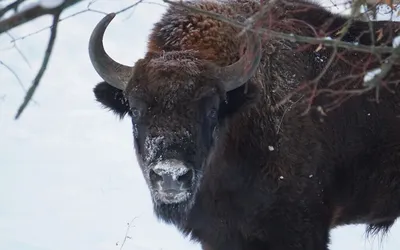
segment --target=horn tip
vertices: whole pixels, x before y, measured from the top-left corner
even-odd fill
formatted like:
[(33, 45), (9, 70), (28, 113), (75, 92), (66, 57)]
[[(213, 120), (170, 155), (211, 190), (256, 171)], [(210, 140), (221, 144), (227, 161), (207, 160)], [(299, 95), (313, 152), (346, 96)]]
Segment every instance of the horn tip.
[(102, 18), (100, 22), (97, 24), (92, 32), (90, 40), (91, 42), (100, 39), (98, 38), (102, 39), (104, 32), (106, 28), (110, 23), (116, 15), (116, 13), (112, 12)]
[(115, 12), (110, 12), (112, 13), (107, 14), (104, 18), (105, 23), (108, 24), (110, 23), (112, 19), (115, 19), (113, 18), (117, 15), (116, 14)]

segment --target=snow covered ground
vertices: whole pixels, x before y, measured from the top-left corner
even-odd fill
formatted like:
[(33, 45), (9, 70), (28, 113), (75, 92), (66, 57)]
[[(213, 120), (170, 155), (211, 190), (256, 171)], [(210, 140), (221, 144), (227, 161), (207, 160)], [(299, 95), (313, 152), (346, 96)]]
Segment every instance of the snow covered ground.
[[(100, 79), (90, 64), (87, 51), (87, 44), (91, 30), (103, 15), (89, 12), (60, 22), (59, 33), (50, 65), (34, 98), (36, 102), (31, 104), (18, 121), (12, 119), (25, 93), (15, 77), (0, 64), (0, 250), (103, 250), (120, 249), (128, 223), (133, 220), (124, 249), (141, 250), (181, 250), (201, 249), (197, 245), (182, 237), (175, 228), (157, 221), (153, 214), (150, 196), (134, 156), (129, 119), (120, 121), (110, 113), (102, 109), (94, 100), (92, 89)], [(117, 60), (126, 64), (132, 64), (144, 54), (147, 36), (152, 25), (164, 10), (159, 4), (139, 4), (136, 9), (116, 18), (112, 23), (105, 36), (105, 48)], [(40, 67), (49, 32), (44, 31), (16, 43), (29, 61), (31, 69), (15, 49), (10, 49), (9, 36), (0, 36), (0, 59), (15, 71), (27, 87)], [(367, 250), (381, 248), (387, 250), (397, 250), (400, 245), (400, 224), (397, 224), (382, 242), (377, 238), (372, 242), (364, 238), (364, 227), (348, 226), (333, 231), (331, 250)], [(51, 18), (44, 17), (10, 32), (15, 37), (20, 37), (51, 24)], [(91, 7), (109, 12), (118, 10), (129, 4), (131, 0), (111, 1), (99, 0)], [(87, 1), (68, 10), (67, 15), (86, 8)]]

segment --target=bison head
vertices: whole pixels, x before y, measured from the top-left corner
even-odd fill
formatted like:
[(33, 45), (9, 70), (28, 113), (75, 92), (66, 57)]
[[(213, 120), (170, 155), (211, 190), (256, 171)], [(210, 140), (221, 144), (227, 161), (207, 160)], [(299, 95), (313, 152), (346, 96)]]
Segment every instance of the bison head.
[(249, 101), (252, 91), (256, 93), (255, 87), (245, 87), (245, 83), (252, 77), (258, 67), (260, 61), (261, 47), (258, 37), (253, 33), (247, 32), (247, 48), (245, 54), (236, 62), (228, 66), (220, 67), (211, 62), (199, 59), (196, 51), (176, 51), (161, 53), (147, 53), (146, 57), (137, 61), (133, 67), (122, 65), (111, 59), (105, 52), (102, 41), (105, 30), (115, 15), (110, 13), (100, 21), (92, 33), (89, 44), (89, 52), (91, 61), (98, 74), (106, 81), (97, 85), (94, 90), (95, 95), (98, 101), (122, 117), (127, 113), (131, 117), (133, 128), (134, 144), (139, 163), (150, 190), (155, 206), (174, 207), (181, 206), (187, 209), (194, 200), (194, 195), (199, 186), (205, 164), (212, 154), (213, 146), (221, 135), (227, 120)]

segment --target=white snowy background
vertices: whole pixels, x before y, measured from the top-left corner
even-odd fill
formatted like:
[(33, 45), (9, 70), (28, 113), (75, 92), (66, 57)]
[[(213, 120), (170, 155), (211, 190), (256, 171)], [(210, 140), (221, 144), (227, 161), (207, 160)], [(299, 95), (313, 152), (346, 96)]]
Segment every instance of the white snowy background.
[[(13, 118), (25, 92), (13, 74), (0, 63), (0, 250), (103, 250), (120, 249), (127, 229), (127, 223), (132, 222), (123, 250), (181, 250), (200, 249), (199, 245), (184, 238), (175, 228), (158, 221), (153, 214), (149, 192), (135, 159), (129, 119), (120, 121), (111, 113), (104, 110), (95, 101), (91, 90), (100, 79), (90, 64), (87, 49), (88, 39), (93, 28), (103, 15), (91, 12), (87, 12), (61, 22), (55, 47), (50, 63), (34, 99), (20, 119), (15, 122)], [(146, 40), (153, 23), (158, 20), (165, 7), (160, 0), (154, 0), (139, 5), (134, 9), (116, 17), (107, 31), (105, 37), (105, 48), (117, 61), (131, 65), (145, 53)], [(0, 36), (0, 60), (15, 71), (27, 89), (41, 64), (49, 35), (49, 29), (16, 42), (17, 46), (28, 60), (28, 65), (10, 42), (11, 38), (7, 35)], [(387, 237), (366, 239), (363, 226), (349, 226), (336, 229), (332, 232), (331, 250), (365, 250), (374, 249), (397, 250), (400, 245), (400, 227), (397, 223)], [(51, 17), (46, 16), (10, 31), (11, 35), (16, 38), (24, 36), (51, 24)], [(119, 10), (134, 2), (125, 0), (97, 0), (91, 8), (109, 12)], [(88, 0), (65, 11), (63, 17), (87, 8)], [(326, 4), (333, 6), (330, 0)], [(49, 0), (46, 4), (54, 4)]]

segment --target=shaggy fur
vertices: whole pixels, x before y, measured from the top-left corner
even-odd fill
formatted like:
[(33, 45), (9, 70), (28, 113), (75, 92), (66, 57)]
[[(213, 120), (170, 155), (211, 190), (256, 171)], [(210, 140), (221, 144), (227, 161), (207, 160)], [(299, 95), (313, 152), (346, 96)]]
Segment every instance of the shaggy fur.
[[(185, 203), (173, 205), (154, 202), (155, 213), (162, 219), (177, 226), (182, 232), (201, 242), (206, 250), (321, 250), (328, 249), (330, 229), (340, 225), (361, 223), (369, 225), (368, 232), (387, 231), (400, 214), (400, 88), (394, 85), (392, 93), (382, 88), (379, 104), (370, 100), (375, 92), (351, 98), (327, 114), (320, 113), (334, 100), (328, 95), (319, 96), (308, 113), (303, 115), (308, 103), (301, 101), (304, 93), (300, 91), (278, 110), (270, 108), (306, 81), (318, 76), (332, 54), (332, 48), (317, 49), (318, 45), (307, 46), (290, 41), (270, 38), (263, 42), (263, 56), (259, 69), (247, 85), (226, 93), (220, 89), (218, 76), (210, 73), (214, 65), (225, 66), (239, 59), (242, 39), (236, 37), (238, 30), (224, 23), (171, 6), (154, 28), (150, 36), (147, 55), (135, 64), (135, 74), (124, 93), (104, 82), (97, 85), (94, 91), (98, 101), (122, 117), (133, 109), (141, 110), (141, 118), (132, 118), (136, 151), (146, 179), (147, 167), (151, 157), (179, 157), (194, 166), (197, 174), (193, 186), (193, 197)], [(277, 1), (265, 15), (263, 24), (275, 30), (313, 36), (321, 30), (334, 38), (348, 19), (330, 13), (317, 5), (300, 1)], [(372, 68), (377, 65), (369, 62), (370, 54), (339, 49), (339, 57), (319, 80), (319, 88), (352, 88), (361, 84), (365, 67)], [(382, 35), (371, 34), (368, 23), (354, 21), (342, 40), (362, 44), (387, 43), (400, 28), (399, 23), (375, 22), (371, 30), (377, 31), (382, 28)], [(258, 1), (244, 0), (207, 1), (203, 0), (185, 3), (239, 20), (250, 16), (260, 9)], [(162, 138), (160, 142), (150, 141), (160, 150), (151, 153), (145, 138)], [(399, 80), (398, 64), (388, 77)], [(215, 109), (219, 114), (213, 119), (209, 111)], [(333, 80), (337, 81), (336, 87), (327, 86)], [(359, 76), (352, 78), (342, 78), (351, 74)]]

